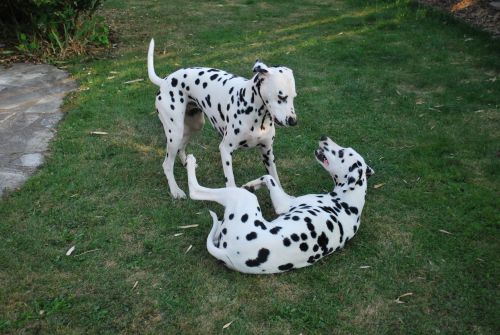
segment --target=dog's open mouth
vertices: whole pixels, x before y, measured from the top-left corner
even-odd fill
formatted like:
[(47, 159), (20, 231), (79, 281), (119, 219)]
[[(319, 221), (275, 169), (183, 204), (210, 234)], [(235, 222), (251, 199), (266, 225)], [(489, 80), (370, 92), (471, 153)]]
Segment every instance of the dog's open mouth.
[(318, 149), (315, 151), (315, 155), (318, 161), (320, 161), (323, 165), (328, 166), (329, 164), (328, 160), (324, 154), (324, 151), (322, 149)]
[(285, 125), (276, 119), (278, 118), (273, 117), (273, 120), (276, 125), (280, 126), (284, 126)]

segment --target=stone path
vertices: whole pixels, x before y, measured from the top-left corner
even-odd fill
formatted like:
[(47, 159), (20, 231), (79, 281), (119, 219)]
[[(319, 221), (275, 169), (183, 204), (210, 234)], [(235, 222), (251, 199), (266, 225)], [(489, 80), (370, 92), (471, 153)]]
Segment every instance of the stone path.
[(19, 187), (36, 169), (43, 161), (50, 139), (55, 135), (55, 127), (63, 115), (59, 109), (64, 95), (77, 87), (76, 82), (65, 72), (49, 65), (16, 64), (7, 69), (0, 67), (0, 198), (8, 190), (13, 190)]

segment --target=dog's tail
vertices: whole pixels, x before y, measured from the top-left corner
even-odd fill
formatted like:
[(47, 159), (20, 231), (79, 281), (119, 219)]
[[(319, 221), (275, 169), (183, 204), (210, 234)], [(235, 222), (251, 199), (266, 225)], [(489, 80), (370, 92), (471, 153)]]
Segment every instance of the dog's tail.
[(154, 39), (151, 39), (148, 51), (147, 63), (149, 79), (151, 80), (151, 82), (158, 86), (160, 86), (162, 82), (162, 79), (156, 75), (154, 68), (154, 64), (153, 60), (154, 56)]
[(214, 212), (210, 211), (209, 212), (213, 221), (213, 225), (211, 230), (207, 238), (206, 244), (208, 252), (214, 257), (221, 261), (225, 263), (225, 265), (231, 268), (233, 266), (232, 265), (225, 252), (221, 249), (215, 246), (214, 242), (215, 236), (216, 231), (219, 225), (219, 221), (216, 214)]

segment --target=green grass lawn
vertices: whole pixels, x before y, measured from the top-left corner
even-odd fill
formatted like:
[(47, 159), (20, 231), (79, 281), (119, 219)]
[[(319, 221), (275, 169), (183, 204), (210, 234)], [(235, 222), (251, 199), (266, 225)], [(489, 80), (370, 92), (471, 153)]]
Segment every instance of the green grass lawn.
[[(118, 33), (119, 45), (109, 58), (71, 63), (68, 67), (80, 84), (80, 91), (67, 98), (66, 113), (45, 165), (23, 188), (0, 200), (0, 331), (6, 333), (71, 334), (115, 333), (184, 334), (219, 333), (252, 334), (499, 334), (499, 258), (500, 42), (437, 13), (399, 1), (346, 1), (322, 0), (272, 1), (106, 0), (103, 13)], [(313, 151), (321, 134), (327, 134), (342, 145), (354, 147), (377, 172), (371, 177), (361, 228), (347, 248), (310, 267), (280, 275), (250, 276), (227, 270), (206, 252), (205, 240), (212, 224), (207, 209), (223, 210), (214, 203), (171, 199), (162, 167), (165, 138), (153, 104), (157, 89), (146, 77), (146, 51), (151, 36), (156, 39), (156, 72), (164, 76), (182, 66), (211, 66), (249, 77), (256, 57), (270, 64), (283, 64), (294, 70), (298, 95), (295, 106), (299, 119), (298, 127), (277, 129), (275, 148), (278, 169), (285, 191), (294, 195), (332, 190), (332, 180), (314, 160)], [(200, 183), (213, 187), (225, 185), (216, 133), (208, 124), (202, 134), (187, 149), (198, 158)], [(234, 155), (234, 174), (239, 185), (265, 173), (257, 150), (238, 151)], [(274, 217), (268, 194), (257, 192), (266, 217)], [(180, 187), (187, 191), (186, 172), (176, 163), (176, 174)], [(198, 223), (199, 227), (183, 230), (179, 226)], [(108, 132), (106, 136), (88, 135), (97, 130)], [(72, 245), (77, 247), (71, 256), (64, 255)], [(145, 80), (130, 84), (124, 82), (141, 78)]]

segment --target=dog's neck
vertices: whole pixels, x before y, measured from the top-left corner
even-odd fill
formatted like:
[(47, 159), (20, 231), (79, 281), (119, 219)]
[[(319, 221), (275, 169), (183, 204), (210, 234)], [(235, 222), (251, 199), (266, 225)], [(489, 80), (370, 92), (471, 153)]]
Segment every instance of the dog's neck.
[(335, 199), (339, 198), (339, 201), (345, 202), (352, 206), (356, 206), (361, 211), (364, 205), (367, 187), (367, 179), (364, 174), (362, 177), (356, 180), (352, 181), (339, 182), (335, 184), (333, 191), (330, 195)]
[[(248, 80), (247, 85), (239, 90), (236, 97), (240, 105), (239, 107), (243, 112), (245, 114), (254, 116), (254, 120), (258, 120), (255, 124), (260, 126), (261, 128), (271, 126), (273, 125), (273, 121), (270, 113), (268, 107), (261, 94), (260, 89), (262, 83), (265, 79), (257, 73), (252, 79)], [(249, 107), (252, 107), (251, 111), (249, 111)]]

